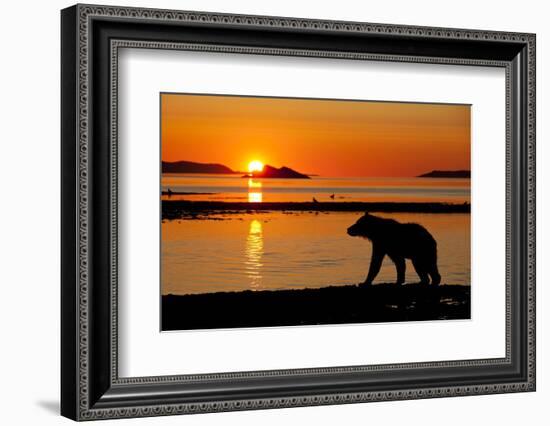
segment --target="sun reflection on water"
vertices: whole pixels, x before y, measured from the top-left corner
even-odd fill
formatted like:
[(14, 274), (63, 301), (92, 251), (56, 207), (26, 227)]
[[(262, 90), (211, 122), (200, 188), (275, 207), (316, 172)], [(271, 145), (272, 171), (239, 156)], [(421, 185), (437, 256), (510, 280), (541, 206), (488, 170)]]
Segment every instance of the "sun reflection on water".
[(261, 271), (262, 267), (263, 243), (262, 224), (260, 221), (255, 219), (250, 222), (249, 232), (247, 237), (245, 253), (245, 268), (247, 276), (250, 278), (250, 285), (251, 289), (257, 289), (260, 287), (262, 279)]
[(248, 179), (248, 202), (255, 203), (261, 203), (263, 199), (262, 192), (262, 184), (261, 182), (257, 182), (252, 179)]

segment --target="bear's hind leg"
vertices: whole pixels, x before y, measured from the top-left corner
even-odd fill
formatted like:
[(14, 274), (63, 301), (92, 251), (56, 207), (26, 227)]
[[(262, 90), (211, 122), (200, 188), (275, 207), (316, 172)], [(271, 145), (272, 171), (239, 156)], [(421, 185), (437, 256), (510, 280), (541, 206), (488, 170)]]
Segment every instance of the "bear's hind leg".
[(413, 259), (412, 262), (415, 269), (417, 273), (420, 278), (420, 283), (424, 285), (428, 285), (429, 283), (429, 276), (428, 271), (425, 265), (425, 263), (417, 259)]
[(429, 274), (430, 274), (433, 286), (434, 285), (439, 285), (441, 281), (441, 277), (438, 271), (437, 265), (435, 265), (432, 269)]

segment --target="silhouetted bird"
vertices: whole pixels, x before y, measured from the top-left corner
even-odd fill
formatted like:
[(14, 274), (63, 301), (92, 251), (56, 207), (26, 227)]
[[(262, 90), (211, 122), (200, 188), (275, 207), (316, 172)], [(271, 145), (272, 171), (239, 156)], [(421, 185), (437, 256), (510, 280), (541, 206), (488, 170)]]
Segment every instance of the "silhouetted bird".
[(330, 195), (330, 198), (334, 200), (335, 196), (335, 194), (331, 194), (333, 195)]
[(318, 203), (318, 202), (314, 196), (312, 200), (313, 202), (314, 203)]
[(173, 193), (169, 187), (167, 190), (167, 193), (170, 198), (171, 197)]

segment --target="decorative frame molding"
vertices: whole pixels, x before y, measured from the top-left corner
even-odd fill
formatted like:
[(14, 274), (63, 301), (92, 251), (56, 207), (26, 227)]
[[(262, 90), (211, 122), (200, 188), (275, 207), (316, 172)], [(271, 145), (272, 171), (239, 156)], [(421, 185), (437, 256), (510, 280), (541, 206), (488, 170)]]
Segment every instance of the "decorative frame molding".
[[(81, 5), (62, 10), (62, 160), (63, 170), (62, 199), (62, 414), (76, 420), (83, 420), (314, 405), (527, 391), (535, 390), (535, 38), (532, 34), (255, 16)], [(435, 63), (503, 67), (506, 71), (506, 197), (506, 358), (455, 361), (193, 375), (128, 378), (118, 378), (117, 275), (117, 127), (118, 49), (127, 47), (225, 52), (229, 53), (298, 56), (362, 60)], [(223, 44), (192, 40), (202, 36), (202, 30), (213, 27), (237, 33), (270, 31), (298, 38), (309, 31), (329, 37), (343, 34), (375, 41), (370, 51), (356, 51), (353, 47), (338, 49)], [(490, 368), (506, 369), (508, 380), (479, 381), (466, 385), (441, 384), (423, 387), (398, 386), (394, 389), (377, 389), (372, 381), (362, 387), (355, 382), (368, 374), (385, 372), (424, 371), (439, 377), (454, 369)], [(146, 31), (156, 31), (166, 27), (198, 29), (198, 35), (191, 34), (190, 41), (176, 40), (171, 32), (160, 34), (158, 41), (135, 38), (136, 32), (124, 32), (126, 23), (137, 23)], [(273, 384), (273, 397), (254, 398), (254, 389), (278, 378), (289, 381), (286, 394)], [(418, 56), (386, 51), (388, 40), (422, 44)], [(320, 381), (316, 392), (296, 392), (290, 381), (298, 382), (306, 376)], [(235, 394), (223, 393), (223, 384), (235, 379), (250, 381), (251, 387)], [(167, 397), (164, 391), (191, 385), (201, 389), (195, 396), (182, 393), (179, 398)], [(328, 391), (331, 376), (350, 377), (348, 390)], [(435, 55), (439, 44), (454, 47), (465, 56)], [(96, 169), (99, 163), (109, 178), (99, 177)], [(108, 189), (107, 199), (98, 194), (99, 188)], [(99, 250), (107, 252), (108, 260), (101, 257)], [(217, 395), (205, 397), (208, 391)], [(102, 235), (96, 229), (106, 229)]]

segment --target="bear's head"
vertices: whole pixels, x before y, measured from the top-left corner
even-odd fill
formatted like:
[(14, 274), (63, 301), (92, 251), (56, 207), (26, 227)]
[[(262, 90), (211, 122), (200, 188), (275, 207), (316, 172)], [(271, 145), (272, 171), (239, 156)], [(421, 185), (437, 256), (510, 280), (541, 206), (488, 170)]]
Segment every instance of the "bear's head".
[(357, 221), (354, 225), (350, 226), (347, 230), (348, 235), (353, 236), (358, 236), (368, 238), (370, 238), (372, 232), (378, 221), (376, 217), (371, 215), (367, 212), (366, 214), (359, 219)]

